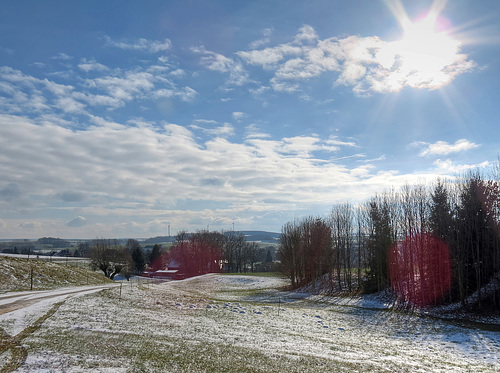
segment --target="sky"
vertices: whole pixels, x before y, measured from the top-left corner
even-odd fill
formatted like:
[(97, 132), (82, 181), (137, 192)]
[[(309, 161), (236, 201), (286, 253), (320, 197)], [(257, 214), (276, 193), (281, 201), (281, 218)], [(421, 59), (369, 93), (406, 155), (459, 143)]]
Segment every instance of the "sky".
[(17, 1), (3, 2), (0, 8), (0, 239), (52, 237), (71, 238), (146, 238), (186, 230), (262, 230), (279, 232), (287, 221), (306, 216), (326, 216), (336, 203), (365, 201), (379, 192), (407, 184), (427, 184), (474, 169), (486, 172), (498, 161), (500, 146), (498, 120), (500, 112), (500, 3), (496, 0), (411, 0), (300, 1), (278, 0), (234, 1), (193, 0), (147, 1)]

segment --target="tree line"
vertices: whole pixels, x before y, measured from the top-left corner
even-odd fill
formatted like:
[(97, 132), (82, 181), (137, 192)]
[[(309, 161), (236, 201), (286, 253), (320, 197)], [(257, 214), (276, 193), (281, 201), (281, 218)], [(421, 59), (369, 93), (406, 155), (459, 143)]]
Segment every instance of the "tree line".
[(283, 227), (278, 254), (282, 272), (288, 277), (293, 288), (321, 283), (333, 292), (377, 292), (391, 287), (403, 302), (409, 302), (418, 305), (460, 301), (465, 306), (489, 307), (500, 310), (500, 168), (497, 164), (488, 180), (478, 170), (451, 180), (436, 180), (431, 186), (419, 185), (406, 185), (398, 190), (391, 189), (375, 195), (362, 203), (354, 205), (348, 202), (334, 205), (328, 217), (308, 217), (286, 223)]
[(255, 242), (249, 242), (245, 240), (245, 236), (239, 232), (222, 232), (203, 230), (199, 230), (192, 234), (182, 231), (177, 234), (175, 242), (171, 248), (168, 256), (170, 260), (181, 268), (188, 275), (198, 275), (208, 273), (220, 272), (235, 273), (254, 272), (257, 263), (268, 262), (272, 262), (269, 249), (262, 248)]
[(221, 272), (254, 272), (257, 263), (267, 263), (269, 267), (273, 260), (270, 248), (261, 248), (256, 242), (247, 242), (243, 234), (236, 232), (222, 232), (202, 230), (193, 233), (182, 231), (177, 234), (173, 246), (168, 248), (155, 244), (150, 252), (146, 252), (137, 240), (129, 239), (124, 246), (117, 240), (106, 239), (102, 238), (79, 244), (79, 250), (91, 257), (91, 267), (95, 270), (101, 270), (106, 277), (113, 279), (119, 272), (128, 278), (133, 274), (141, 274), (147, 269), (154, 271), (162, 270), (168, 268), (174, 268), (184, 275), (189, 276)]

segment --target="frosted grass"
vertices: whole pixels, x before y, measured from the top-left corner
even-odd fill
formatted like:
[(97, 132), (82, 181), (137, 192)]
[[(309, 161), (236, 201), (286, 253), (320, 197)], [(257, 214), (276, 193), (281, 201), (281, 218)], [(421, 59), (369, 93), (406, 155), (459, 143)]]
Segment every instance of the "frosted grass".
[[(192, 372), (310, 372), (322, 371), (347, 372), (465, 372), (469, 371), (500, 372), (500, 333), (460, 327), (444, 321), (381, 310), (361, 308), (362, 299), (350, 301), (348, 306), (336, 304), (319, 297), (285, 292), (279, 289), (286, 283), (280, 278), (244, 276), (208, 275), (198, 278), (152, 285), (124, 286), (120, 296), (119, 288), (67, 300), (51, 318), (47, 319), (42, 328), (25, 340), (29, 353), (25, 365), (17, 371), (79, 372), (84, 370), (135, 372), (143, 371)], [(369, 304), (374, 307), (376, 301), (370, 300)]]

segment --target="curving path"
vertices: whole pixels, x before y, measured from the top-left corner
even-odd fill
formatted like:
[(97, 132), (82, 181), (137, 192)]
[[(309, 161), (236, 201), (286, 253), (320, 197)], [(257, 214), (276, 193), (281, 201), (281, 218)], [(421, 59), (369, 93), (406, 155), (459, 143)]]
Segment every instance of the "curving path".
[(84, 295), (119, 286), (121, 284), (108, 284), (106, 285), (88, 286), (57, 289), (53, 290), (10, 293), (0, 295), (0, 321), (10, 321), (14, 327), (9, 333), (0, 327), (0, 356), (2, 356), (0, 363), (0, 373), (4, 373), (13, 372), (23, 364), (26, 359), (28, 353), (26, 348), (23, 344), (24, 339), (40, 328), (44, 321), (55, 313), (65, 300), (71, 297)]
[(106, 285), (88, 286), (64, 288), (51, 290), (39, 291), (31, 291), (8, 293), (0, 295), (0, 315), (11, 312), (33, 305), (42, 301), (46, 301), (54, 298), (54, 303), (63, 298), (76, 295), (81, 295), (119, 286), (119, 284), (108, 284)]

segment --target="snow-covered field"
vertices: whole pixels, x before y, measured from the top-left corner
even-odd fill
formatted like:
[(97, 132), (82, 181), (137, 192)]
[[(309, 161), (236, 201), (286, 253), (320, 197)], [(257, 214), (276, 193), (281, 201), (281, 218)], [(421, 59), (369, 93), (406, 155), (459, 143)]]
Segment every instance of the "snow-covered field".
[[(284, 284), (283, 280), (269, 277), (209, 275), (180, 281), (137, 286), (124, 285), (121, 291), (117, 288), (66, 300), (39, 328), (18, 342), (29, 352), (26, 361), (17, 372), (81, 372), (90, 370), (104, 372), (206, 372), (485, 372), (500, 372), (500, 333), (476, 328), (468, 328), (445, 321), (376, 309), (376, 300), (352, 299), (337, 305), (329, 299), (277, 290)], [(0, 327), (11, 335), (17, 332), (14, 321), (0, 320)], [(0, 355), (8, 358), (9, 351)]]

